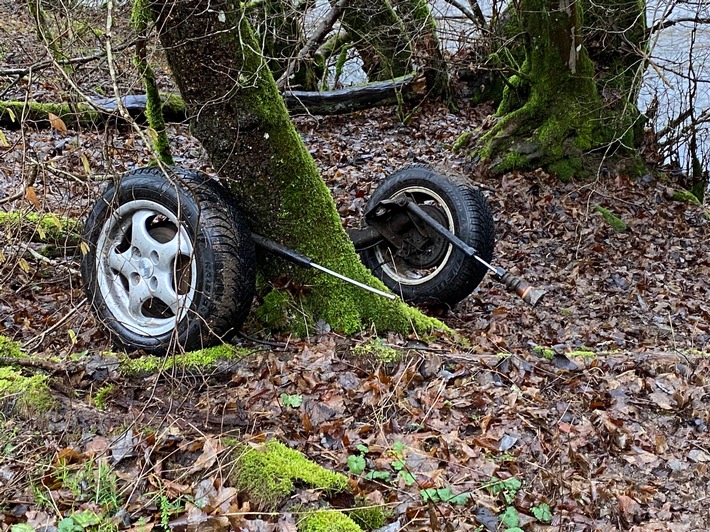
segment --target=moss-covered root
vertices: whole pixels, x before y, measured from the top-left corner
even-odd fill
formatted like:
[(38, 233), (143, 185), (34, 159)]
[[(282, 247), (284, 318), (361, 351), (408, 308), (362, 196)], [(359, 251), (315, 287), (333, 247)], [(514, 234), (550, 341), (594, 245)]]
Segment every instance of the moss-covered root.
[(47, 376), (39, 374), (28, 377), (10, 367), (0, 367), (0, 410), (11, 415), (16, 415), (25, 419), (33, 418), (45, 413), (54, 407), (56, 403), (50, 392)]
[(348, 489), (348, 479), (344, 475), (330, 471), (309, 460), (300, 452), (290, 449), (278, 441), (273, 440), (257, 448), (241, 446), (236, 449), (236, 466), (230, 478), (232, 485), (248, 495), (250, 501), (260, 509), (275, 509), (294, 491), (294, 480), (328, 493), (336, 493)]
[(176, 354), (168, 357), (146, 356), (131, 358), (125, 355), (119, 357), (120, 361), (119, 372), (127, 377), (144, 376), (177, 368), (188, 370), (203, 371), (215, 368), (221, 362), (234, 362), (242, 359), (249, 352), (227, 344), (180, 354)]
[(334, 510), (320, 510), (307, 514), (298, 524), (298, 532), (362, 532), (362, 529), (351, 519), (344, 513)]
[(15, 236), (36, 242), (62, 244), (68, 242), (77, 242), (80, 237), (79, 232), (80, 222), (76, 219), (49, 213), (26, 212), (17, 211), (15, 212), (0, 212), (0, 233), (10, 238)]
[(607, 224), (611, 226), (614, 231), (619, 232), (625, 232), (628, 228), (627, 224), (620, 218), (613, 214), (612, 212), (605, 208), (600, 206), (596, 206), (595, 211), (599, 212)]
[(673, 201), (684, 202), (690, 202), (694, 203), (698, 205), (702, 205), (702, 203), (698, 197), (692, 192), (684, 189), (676, 190), (672, 192), (670, 197)]

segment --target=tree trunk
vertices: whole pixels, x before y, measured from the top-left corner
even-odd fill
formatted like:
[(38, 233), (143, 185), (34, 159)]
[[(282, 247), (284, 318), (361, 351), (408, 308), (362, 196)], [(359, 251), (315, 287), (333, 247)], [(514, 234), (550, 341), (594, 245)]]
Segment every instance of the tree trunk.
[(453, 93), (450, 84), (448, 66), (443, 54), (438, 36), (436, 22), (425, 0), (396, 0), (397, 11), (401, 17), (408, 31), (414, 51), (415, 68), (424, 73), (427, 79), (427, 85), (432, 95), (447, 103), (450, 107), (455, 105)]
[[(384, 288), (360, 262), (342, 226), (331, 196), (302, 140), (292, 124), (273, 77), (260, 53), (256, 40), (237, 0), (154, 0), (151, 5), (173, 75), (191, 115), (193, 132), (209, 154), (213, 166), (229, 186), (252, 227), (260, 233), (314, 258), (317, 263), (372, 286)], [(288, 301), (285, 292), (275, 288), (267, 295), (258, 315), (283, 324), (290, 318), (288, 327), (307, 333), (316, 321), (323, 320), (336, 330), (348, 333), (373, 325), (379, 330), (409, 331), (430, 329), (441, 324), (398, 301), (390, 301), (327, 276), (297, 267), (269, 256), (263, 256), (259, 266), (266, 285), (287, 273), (292, 285), (302, 287), (300, 299)]]
[(389, 0), (352, 0), (345, 9), (343, 15), (343, 25), (353, 38), (356, 47), (364, 64), (363, 67), (370, 81), (390, 79), (399, 77), (411, 72), (414, 68), (411, 63), (412, 55), (412, 48), (403, 22), (395, 12)]
[[(585, 159), (586, 154), (599, 150), (604, 156), (612, 153), (617, 147), (626, 148), (634, 145), (638, 129), (633, 127), (639, 115), (634, 103), (634, 94), (624, 95), (625, 105), (614, 110), (602, 98), (595, 83), (595, 68), (582, 41), (582, 9), (579, 2), (571, 0), (521, 0), (520, 11), (522, 25), (526, 32), (526, 56), (520, 72), (509, 79), (498, 113), (500, 120), (482, 139), (481, 157), (490, 162), (495, 172), (502, 172), (517, 168), (528, 169), (543, 166), (563, 179), (584, 175), (598, 170)], [(642, 8), (638, 16), (644, 16)]]

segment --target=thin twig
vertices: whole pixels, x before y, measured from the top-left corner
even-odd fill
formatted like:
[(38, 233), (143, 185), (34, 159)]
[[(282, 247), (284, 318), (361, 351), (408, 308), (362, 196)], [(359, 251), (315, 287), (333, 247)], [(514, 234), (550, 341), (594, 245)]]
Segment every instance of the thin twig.
[(0, 205), (21, 199), (25, 196), (27, 189), (33, 185), (36, 179), (38, 172), (38, 165), (34, 164), (32, 168), (29, 178), (25, 182), (20, 190), (16, 193), (10, 196), (5, 197), (0, 199)]
[[(83, 56), (60, 60), (46, 60), (38, 62), (26, 67), (0, 69), (0, 76), (16, 76), (20, 79), (31, 72), (36, 72), (54, 66), (68, 66), (87, 63), (107, 57), (106, 51), (102, 51), (89, 56)], [(113, 47), (113, 52), (118, 52), (136, 45), (137, 39), (132, 40)]]
[(64, 316), (59, 321), (39, 335), (34, 337), (21, 345), (23, 349), (28, 350), (33, 344), (39, 345), (43, 342), (45, 337), (52, 332), (60, 327), (70, 319), (88, 300), (84, 298)]

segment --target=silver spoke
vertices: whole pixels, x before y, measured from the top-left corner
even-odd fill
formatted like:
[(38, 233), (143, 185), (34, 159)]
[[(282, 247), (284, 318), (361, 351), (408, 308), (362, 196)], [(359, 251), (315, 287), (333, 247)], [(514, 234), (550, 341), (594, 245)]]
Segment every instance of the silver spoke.
[(176, 261), (179, 256), (191, 256), (193, 249), (191, 244), (184, 231), (177, 233), (173, 239), (163, 244), (159, 244), (155, 246), (154, 253), (151, 253), (151, 257), (156, 265), (157, 270), (169, 272), (172, 277)]
[(115, 248), (112, 248), (108, 253), (108, 265), (111, 269), (116, 271), (127, 278), (128, 278), (129, 274), (136, 271), (136, 267), (131, 261), (130, 250), (126, 252), (122, 253), (117, 252)]
[(128, 309), (132, 317), (137, 320), (142, 322), (148, 319), (143, 313), (143, 306), (152, 296), (147, 284), (145, 280), (134, 277), (129, 280), (129, 292), (128, 296), (129, 302), (129, 307)]
[(141, 210), (134, 213), (132, 217), (131, 242), (131, 246), (139, 251), (141, 257), (147, 257), (154, 248), (161, 245), (150, 234), (146, 225), (148, 220), (156, 215), (155, 211)]

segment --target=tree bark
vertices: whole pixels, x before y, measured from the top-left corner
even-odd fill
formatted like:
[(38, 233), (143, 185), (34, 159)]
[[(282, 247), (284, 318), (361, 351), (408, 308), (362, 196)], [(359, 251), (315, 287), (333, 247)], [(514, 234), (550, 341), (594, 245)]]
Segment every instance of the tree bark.
[[(154, 0), (151, 5), (161, 41), (177, 85), (192, 117), (192, 130), (209, 154), (212, 164), (229, 187), (252, 227), (261, 234), (309, 256), (326, 267), (372, 286), (384, 288), (360, 262), (341, 224), (334, 202), (311, 157), (291, 122), (272, 75), (260, 53), (256, 40), (237, 0)], [(438, 322), (403, 304), (374, 295), (330, 277), (299, 268), (265, 255), (258, 266), (267, 285), (286, 273), (303, 295), (296, 301), (289, 301), (284, 292), (275, 288), (266, 295), (259, 316), (303, 332), (313, 332), (312, 326), (318, 319), (328, 323), (333, 329), (348, 333), (373, 325), (379, 330), (422, 330), (440, 326)]]
[[(608, 155), (618, 148), (628, 157), (641, 129), (635, 127), (639, 116), (635, 103), (635, 92), (628, 87), (623, 97), (625, 104), (617, 107), (609, 106), (595, 83), (595, 68), (584, 45), (582, 10), (580, 3), (572, 0), (521, 0), (519, 11), (526, 38), (525, 59), (520, 72), (509, 79), (498, 113), (500, 120), (481, 140), (482, 144), (479, 154), (490, 163), (495, 172), (504, 172), (515, 168), (528, 169), (543, 166), (563, 179), (585, 175), (597, 169), (585, 162), (585, 155), (597, 150)], [(635, 71), (625, 75), (633, 78)], [(637, 14), (643, 18), (643, 8)]]

